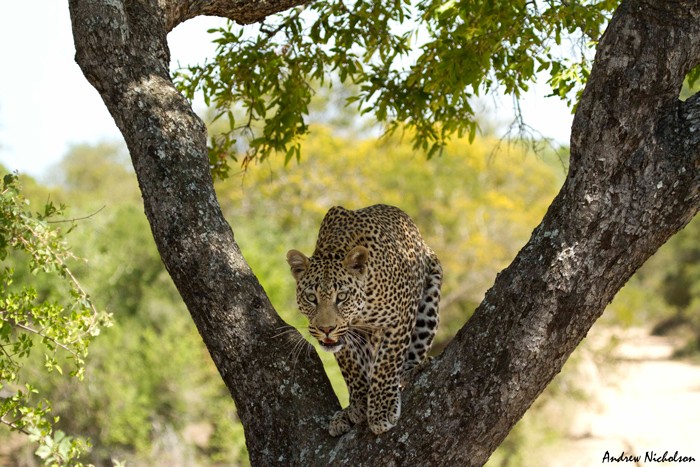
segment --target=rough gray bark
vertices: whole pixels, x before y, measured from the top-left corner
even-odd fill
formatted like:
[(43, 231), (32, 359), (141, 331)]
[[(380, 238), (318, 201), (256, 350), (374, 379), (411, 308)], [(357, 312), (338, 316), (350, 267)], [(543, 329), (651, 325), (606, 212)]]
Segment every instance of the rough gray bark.
[(325, 423), (339, 405), (315, 354), (292, 369), (287, 357), (289, 342), (272, 338), (283, 324), (246, 263), (218, 206), (209, 172), (204, 125), (173, 86), (168, 73), (167, 33), (176, 25), (199, 14), (216, 14), (247, 23), (306, 0), (278, 2), (247, 0), (69, 0), (79, 66), (101, 96), (127, 141), (142, 192), (146, 211), (159, 251), (236, 403), (253, 465), (397, 464), (482, 465), (558, 371), (616, 293), (645, 260), (697, 213), (700, 203), (700, 98), (677, 100), (685, 74), (700, 61), (700, 8), (695, 0), (631, 0), (622, 3), (600, 43), (594, 66), (572, 128), (570, 172), (562, 189), (527, 244), (497, 280), (474, 315), (449, 346), (404, 391), (402, 416), (396, 428), (378, 438), (361, 426), (337, 440), (326, 435)]

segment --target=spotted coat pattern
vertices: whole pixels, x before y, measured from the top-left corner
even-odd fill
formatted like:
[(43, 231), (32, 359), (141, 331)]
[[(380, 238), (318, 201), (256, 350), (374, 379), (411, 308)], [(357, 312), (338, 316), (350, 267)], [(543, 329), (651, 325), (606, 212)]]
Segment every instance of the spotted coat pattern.
[(334, 353), (349, 390), (350, 405), (332, 416), (329, 426), (330, 435), (338, 436), (350, 430), (353, 425), (367, 420), (370, 428), (377, 435), (394, 427), (401, 415), (400, 386), (402, 378), (424, 360), (437, 330), (442, 269), (436, 255), (423, 241), (413, 221), (400, 209), (385, 205), (375, 205), (355, 211), (335, 207), (330, 209), (321, 225), (315, 250), (310, 259), (297, 250), (289, 250), (287, 260), (297, 283), (297, 301), (300, 311), (309, 318), (309, 331), (320, 343), (322, 348)]

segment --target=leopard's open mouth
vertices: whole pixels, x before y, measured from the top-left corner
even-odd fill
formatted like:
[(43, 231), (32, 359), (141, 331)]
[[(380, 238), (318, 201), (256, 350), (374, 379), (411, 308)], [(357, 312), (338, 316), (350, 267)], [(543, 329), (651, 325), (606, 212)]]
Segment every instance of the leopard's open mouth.
[(322, 340), (319, 340), (322, 349), (330, 352), (334, 353), (338, 351), (343, 347), (344, 343), (344, 339), (342, 336), (335, 340), (327, 337)]

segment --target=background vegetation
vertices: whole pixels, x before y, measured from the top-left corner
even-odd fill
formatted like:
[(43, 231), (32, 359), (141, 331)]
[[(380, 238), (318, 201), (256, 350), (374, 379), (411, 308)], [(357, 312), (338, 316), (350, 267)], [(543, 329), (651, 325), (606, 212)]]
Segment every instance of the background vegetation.
[[(113, 314), (113, 326), (105, 329), (91, 345), (82, 381), (43, 371), (43, 361), (29, 362), (23, 371), (41, 395), (52, 402), (56, 429), (91, 442), (82, 460), (97, 465), (111, 465), (115, 459), (136, 465), (245, 465), (247, 461), (243, 433), (231, 400), (157, 254), (142, 207), (136, 181), (124, 149), (117, 145), (75, 146), (43, 183), (22, 176), (23, 189), (32, 210), (48, 201), (71, 204), (62, 218), (88, 217), (74, 222), (68, 239), (76, 256), (87, 259), (70, 265), (74, 275), (89, 292), (97, 309)], [(218, 183), (219, 200), (246, 257), (281, 315), (288, 323), (303, 329), (306, 324), (296, 311), (293, 281), (284, 260), (287, 249), (296, 248), (311, 254), (322, 215), (333, 205), (357, 208), (379, 202), (397, 205), (410, 214), (443, 262), (445, 274), (442, 320), (435, 351), (439, 351), (469, 317), (498, 272), (507, 265), (538, 223), (565, 176), (566, 155), (549, 149), (533, 155), (517, 144), (507, 144), (488, 137), (477, 137), (472, 144), (460, 139), (447, 144), (441, 157), (428, 160), (414, 151), (410, 140), (393, 137), (380, 140), (315, 124), (304, 142), (304, 158), (285, 166), (283, 157), (267, 159)], [(599, 326), (657, 325), (658, 332), (683, 328), (691, 349), (698, 348), (700, 295), (700, 250), (696, 241), (700, 224), (696, 221), (664, 247), (615, 299)], [(585, 397), (577, 383), (577, 360), (576, 356), (492, 458), (492, 463), (518, 466), (523, 446), (544, 445), (555, 439), (566, 417), (552, 416), (552, 405)], [(32, 274), (25, 258), (9, 255), (2, 265), (15, 268), (14, 284), (33, 284), (40, 300), (62, 300), (66, 295), (53, 278)], [(0, 464), (31, 465), (41, 461), (33, 455), (38, 446), (24, 435), (2, 427), (0, 431)], [(347, 398), (340, 374), (328, 354), (323, 354), (331, 377), (343, 404)], [(290, 360), (305, 358), (299, 347), (290, 349)]]

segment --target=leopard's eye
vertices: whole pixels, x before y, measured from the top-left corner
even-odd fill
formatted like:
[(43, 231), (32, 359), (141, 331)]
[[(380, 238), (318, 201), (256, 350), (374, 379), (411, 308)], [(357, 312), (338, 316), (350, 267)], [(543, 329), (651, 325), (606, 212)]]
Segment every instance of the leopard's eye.
[(311, 292), (307, 292), (304, 297), (310, 303), (314, 304), (317, 302), (317, 298), (315, 293)]
[(348, 297), (348, 293), (343, 291), (341, 292), (339, 292), (336, 297), (336, 303), (339, 303), (345, 301)]

